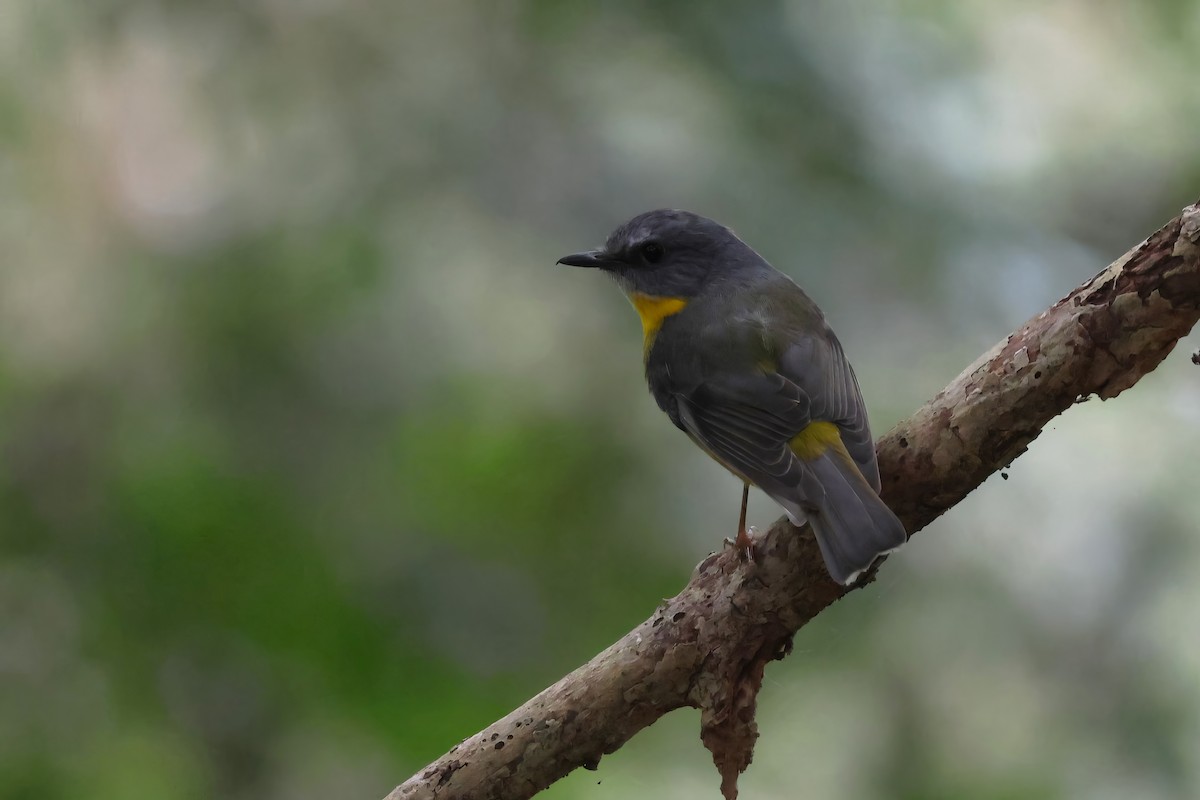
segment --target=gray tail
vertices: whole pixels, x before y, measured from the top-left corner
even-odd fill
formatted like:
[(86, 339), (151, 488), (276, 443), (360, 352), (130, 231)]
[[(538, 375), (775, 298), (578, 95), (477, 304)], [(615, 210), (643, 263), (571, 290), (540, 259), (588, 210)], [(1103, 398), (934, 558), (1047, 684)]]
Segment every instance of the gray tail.
[(805, 460), (806, 472), (801, 488), (809, 507), (808, 520), (814, 531), (827, 568), (833, 579), (844, 586), (852, 583), (880, 556), (896, 549), (908, 539), (903, 524), (881, 499), (847, 454), (831, 449), (817, 459)]

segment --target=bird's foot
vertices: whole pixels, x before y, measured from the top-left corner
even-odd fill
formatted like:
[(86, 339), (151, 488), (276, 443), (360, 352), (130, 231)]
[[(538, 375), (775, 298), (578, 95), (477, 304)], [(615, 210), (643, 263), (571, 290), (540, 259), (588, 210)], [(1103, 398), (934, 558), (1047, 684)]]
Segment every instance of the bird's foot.
[(738, 552), (739, 558), (743, 561), (748, 561), (757, 563), (757, 555), (754, 541), (752, 537), (756, 532), (756, 528), (752, 526), (748, 529), (740, 529), (735, 539), (724, 538), (724, 546), (733, 548)]

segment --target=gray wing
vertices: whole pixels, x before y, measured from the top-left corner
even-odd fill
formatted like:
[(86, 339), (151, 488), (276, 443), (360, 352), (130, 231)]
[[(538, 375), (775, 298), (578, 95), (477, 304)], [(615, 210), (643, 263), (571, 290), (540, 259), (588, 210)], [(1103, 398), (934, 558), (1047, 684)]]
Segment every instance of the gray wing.
[(805, 465), (790, 449), (789, 442), (812, 421), (809, 412), (809, 397), (795, 384), (778, 373), (724, 376), (707, 381), (686, 392), (676, 394), (680, 423), (692, 438), (726, 466), (777, 498), (793, 498), (797, 488), (804, 494), (811, 477)]
[(720, 461), (770, 492), (770, 484), (797, 486), (803, 466), (789, 447), (791, 440), (815, 420), (835, 423), (849, 455), (873, 489), (878, 490), (879, 479), (873, 442), (857, 381), (841, 347), (814, 303), (789, 279), (777, 274), (778, 279), (755, 293), (736, 295), (723, 304), (710, 308), (703, 322), (663, 331), (647, 363), (647, 377), (655, 397), (673, 421)]
[(837, 425), (847, 450), (870, 485), (878, 492), (881, 486), (874, 444), (865, 407), (855, 374), (835, 336), (827, 327), (821, 336), (805, 335), (782, 347), (777, 369), (782, 376), (796, 385), (808, 397), (810, 421), (829, 421)]

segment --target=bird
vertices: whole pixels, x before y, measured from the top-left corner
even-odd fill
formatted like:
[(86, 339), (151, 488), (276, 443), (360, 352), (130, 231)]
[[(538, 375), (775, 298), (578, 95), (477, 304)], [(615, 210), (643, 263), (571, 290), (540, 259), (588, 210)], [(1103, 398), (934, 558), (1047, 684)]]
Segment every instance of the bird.
[(695, 213), (660, 208), (637, 215), (614, 230), (602, 247), (561, 257), (558, 264), (598, 270), (609, 275), (626, 294), (642, 322), (645, 377), (656, 404), (699, 447), (743, 482), (742, 506), (734, 545), (744, 557), (754, 559), (753, 540), (745, 526), (748, 489), (753, 484), (778, 503), (795, 526), (811, 525), (830, 578), (843, 586), (856, 582), (880, 556), (895, 550), (908, 539), (903, 524), (879, 496), (880, 478), (867, 412), (853, 368), (819, 307), (798, 284), (770, 264), (726, 226)]

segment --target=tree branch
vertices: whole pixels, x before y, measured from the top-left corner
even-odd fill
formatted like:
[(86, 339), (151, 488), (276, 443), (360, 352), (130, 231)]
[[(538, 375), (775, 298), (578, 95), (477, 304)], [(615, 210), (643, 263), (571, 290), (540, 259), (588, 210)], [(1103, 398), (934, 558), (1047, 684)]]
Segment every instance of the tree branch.
[[(780, 519), (757, 541), (758, 563), (742, 564), (731, 549), (711, 555), (699, 564), (687, 586), (616, 643), (502, 719), (473, 736), (396, 788), (385, 800), (517, 800), (531, 796), (577, 767), (595, 768), (602, 755), (615, 751), (637, 732), (673, 709), (689, 705), (702, 710), (702, 737), (720, 771), (724, 796), (736, 797), (736, 777), (749, 765), (757, 732), (754, 710), (765, 664), (788, 654), (794, 632), (846, 592), (828, 578), (813, 537)], [(1054, 416), (1092, 395), (1113, 398), (1156, 367), (1200, 317), (1200, 206), (1193, 205), (1137, 247), (995, 346), (924, 406), (878, 441), (884, 499), (914, 533), (959, 501), (991, 474), (1019, 457)]]

